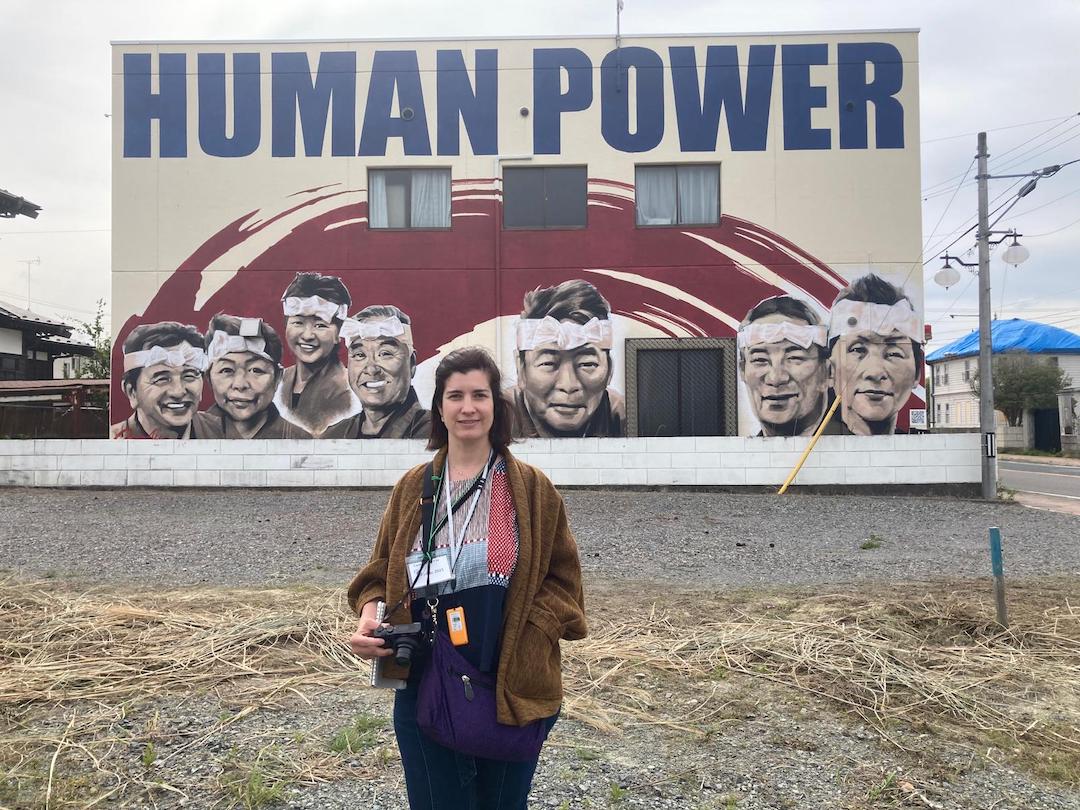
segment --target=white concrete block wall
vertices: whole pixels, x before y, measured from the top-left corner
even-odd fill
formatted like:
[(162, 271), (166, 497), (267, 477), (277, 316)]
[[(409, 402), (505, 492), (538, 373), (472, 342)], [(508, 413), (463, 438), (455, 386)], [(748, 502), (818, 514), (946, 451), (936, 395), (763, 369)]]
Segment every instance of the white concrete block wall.
[[(141, 440), (0, 440), (0, 486), (295, 487), (389, 487), (408, 469), (431, 458), (420, 440), (349, 441), (345, 440), (165, 441)], [(657, 438), (529, 440), (513, 445), (514, 454), (546, 471), (556, 484), (571, 486), (772, 486), (783, 483), (807, 446), (809, 438), (700, 437), (668, 439)], [(823, 436), (795, 480), (795, 485), (835, 485), (977, 483), (980, 479), (980, 438), (977, 433), (870, 437)]]

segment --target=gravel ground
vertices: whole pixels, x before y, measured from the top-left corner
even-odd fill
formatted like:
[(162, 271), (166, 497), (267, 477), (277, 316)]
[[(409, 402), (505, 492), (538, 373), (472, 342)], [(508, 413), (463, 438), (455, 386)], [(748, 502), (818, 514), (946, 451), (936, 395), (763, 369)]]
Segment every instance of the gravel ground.
[[(586, 573), (608, 579), (682, 584), (691, 587), (819, 584), (976, 577), (990, 574), (987, 528), (1001, 527), (1007, 576), (1080, 575), (1080, 517), (1024, 508), (1018, 504), (929, 498), (577, 490), (564, 496)], [(0, 567), (33, 576), (51, 575), (105, 581), (173, 584), (281, 584), (290, 582), (342, 585), (368, 556), (387, 497), (387, 491), (121, 490), (0, 489)]]
[[(628, 724), (621, 734), (604, 734), (571, 719), (561, 720), (544, 752), (531, 796), (533, 808), (695, 808), (723, 810), (913, 807), (983, 810), (1077, 810), (1080, 792), (1011, 765), (1008, 754), (992, 747), (976, 750), (963, 741), (929, 737), (913, 726), (891, 729), (892, 743), (835, 705), (757, 677), (734, 675), (716, 684), (658, 679), (648, 683), (667, 713), (708, 733), (703, 741), (667, 728)], [(1008, 576), (1036, 581), (1045, 576), (1074, 585), (1080, 572), (1080, 517), (1027, 509), (1015, 504), (946, 499), (577, 490), (565, 496), (581, 552), (591, 610), (618, 610), (619, 599), (649, 599), (676, 590), (693, 606), (694, 594), (738, 587), (813, 586), (848, 589), (906, 580), (934, 584), (989, 575), (986, 528), (1002, 528)], [(88, 583), (186, 585), (343, 585), (368, 553), (387, 495), (386, 491), (113, 491), (0, 489), (0, 567), (20, 577), (54, 577)], [(188, 798), (169, 792), (119, 794), (98, 806), (221, 807), (217, 781), (228, 762), (271, 742), (324, 749), (336, 730), (355, 715), (389, 716), (389, 695), (361, 687), (291, 698), (278, 710), (259, 711), (184, 752), (178, 749), (213, 726), (223, 708), (242, 706), (243, 695), (208, 695), (165, 701), (129, 718), (131, 771), (181, 787)], [(368, 775), (290, 790), (285, 806), (298, 808), (403, 810), (406, 805), (392, 734), (382, 730), (377, 751), (359, 755), (354, 764)], [(707, 689), (724, 711), (703, 718), (694, 714)], [(147, 738), (156, 739), (157, 759), (147, 772), (139, 760)], [(61, 730), (65, 719), (57, 712), (52, 721)]]

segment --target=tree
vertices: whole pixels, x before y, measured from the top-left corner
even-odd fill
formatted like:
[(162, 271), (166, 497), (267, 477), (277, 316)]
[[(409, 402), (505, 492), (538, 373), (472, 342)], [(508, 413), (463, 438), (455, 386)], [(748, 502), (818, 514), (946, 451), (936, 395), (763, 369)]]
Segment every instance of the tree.
[[(1071, 384), (1070, 379), (1060, 367), (1046, 359), (1033, 356), (1029, 354), (1016, 352), (993, 356), (993, 399), (995, 409), (1003, 412), (1010, 426), (1022, 425), (1024, 410), (1056, 407), (1058, 394)], [(980, 391), (978, 373), (971, 380), (971, 389), (977, 397)]]
[[(79, 379), (110, 379), (111, 367), (112, 342), (110, 333), (104, 324), (105, 303), (103, 299), (98, 299), (96, 313), (92, 322), (81, 322), (79, 329), (88, 335), (95, 352), (80, 365), (77, 375)], [(91, 394), (89, 404), (99, 407), (108, 407), (108, 397), (104, 394)]]

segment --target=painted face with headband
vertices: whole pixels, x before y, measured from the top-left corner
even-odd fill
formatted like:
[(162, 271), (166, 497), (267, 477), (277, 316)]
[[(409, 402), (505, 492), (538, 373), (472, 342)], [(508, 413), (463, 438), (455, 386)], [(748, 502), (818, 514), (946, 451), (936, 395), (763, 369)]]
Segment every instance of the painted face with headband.
[(852, 433), (860, 435), (892, 433), (895, 429), (896, 416), (907, 401), (918, 377), (917, 348), (921, 342), (921, 324), (909, 301), (904, 297), (892, 305), (846, 299), (837, 300), (832, 307), (829, 332), (834, 391), (841, 400), (841, 419)]
[[(395, 314), (373, 314), (366, 316), (361, 312), (356, 319), (346, 320), (341, 329), (341, 338), (348, 350), (348, 375), (350, 384), (366, 411), (377, 412), (390, 410), (407, 399), (415, 369), (415, 359), (411, 326)], [(377, 307), (380, 312), (385, 308)]]
[(285, 338), (290, 350), (300, 363), (314, 365), (324, 361), (336, 350), (339, 333), (339, 323), (346, 317), (347, 305), (328, 300), (316, 295), (306, 297), (288, 296), (282, 300), (283, 312), (286, 317)]
[(517, 329), (518, 367), (518, 384), (530, 414), (554, 433), (576, 433), (585, 427), (599, 406), (612, 375), (609, 349), (612, 345), (611, 321), (594, 317), (583, 323), (546, 316), (541, 318), (524, 318), (518, 321)]
[(740, 367), (755, 415), (761, 425), (762, 435), (805, 435), (813, 432), (823, 412), (828, 381), (827, 364), (823, 356), (826, 350), (827, 340), (825, 327), (775, 310), (742, 325), (738, 333)]
[[(263, 323), (257, 318), (241, 318), (238, 335), (218, 329), (210, 333), (207, 352), (210, 368), (209, 378), (216, 403), (232, 420), (243, 423), (258, 418), (272, 403), (281, 370), (279, 363), (269, 353), (266, 340), (262, 335)], [(275, 350), (280, 356), (280, 345)]]
[(123, 389), (143, 429), (151, 436), (169, 437), (183, 434), (195, 416), (203, 389), (203, 375), (208, 363), (203, 347), (185, 340), (169, 346), (155, 345), (124, 353), (124, 376)]

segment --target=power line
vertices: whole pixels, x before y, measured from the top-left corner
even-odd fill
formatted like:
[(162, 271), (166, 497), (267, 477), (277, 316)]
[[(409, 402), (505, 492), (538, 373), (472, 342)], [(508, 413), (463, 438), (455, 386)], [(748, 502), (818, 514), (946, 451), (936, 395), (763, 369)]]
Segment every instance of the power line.
[[(1080, 130), (1069, 137), (1052, 144), (1044, 144), (1045, 148), (1035, 148), (1013, 158), (1001, 165), (994, 165), (993, 171), (1006, 171), (1026, 161), (1031, 160), (1046, 154), (1080, 137)], [(1055, 137), (1059, 137), (1075, 130), (1080, 129), (1080, 122), (1078, 122)]]
[(1025, 234), (1025, 239), (1037, 238), (1052, 235), (1060, 232), (1080, 223), (1080, 219), (1076, 219), (1069, 223), (1054, 230), (1037, 234)]
[[(1055, 121), (1062, 122), (1076, 116), (1080, 116), (1080, 113), (1071, 113), (1063, 119), (1051, 118), (1010, 125), (984, 130), (986, 132), (994, 132), (1001, 131)], [(976, 132), (971, 132), (948, 136), (920, 141), (922, 145), (973, 136), (979, 134)]]
[[(976, 229), (978, 225), (978, 218), (976, 215), (974, 223), (955, 239), (943, 248), (935, 247), (931, 252), (924, 252), (924, 264), (928, 259), (932, 259), (935, 255), (947, 250), (953, 246), (967, 235)], [(1017, 186), (1021, 182), (1022, 178), (1015, 181), (989, 203), (991, 205)], [(988, 217), (995, 214), (1011, 201), (1007, 201), (996, 209), (989, 212)], [(957, 230), (953, 229), (943, 240), (948, 239), (951, 234)]]
[[(1043, 136), (1064, 123), (1075, 117), (1080, 116), (1080, 113), (1075, 113), (1060, 119), (1048, 119), (1041, 121), (1030, 123), (1044, 123), (1049, 120), (1056, 120), (1054, 125), (1004, 152), (998, 158), (999, 160), (1006, 155), (1015, 150)], [(935, 190), (940, 186), (948, 185), (954, 180), (963, 175), (956, 175), (947, 180), (932, 184), (923, 189), (924, 193), (934, 191), (927, 196), (936, 196), (945, 192), (948, 190)], [(998, 128), (1001, 129), (1009, 129), (1017, 127), (1026, 126), (1030, 124), (1021, 124), (1008, 127)], [(978, 133), (971, 133), (961, 136), (950, 136), (950, 138), (955, 137), (967, 137)]]
[[(1014, 146), (997, 156), (998, 161), (1002, 160), (1005, 156), (1021, 148), (1029, 143), (1042, 137), (1071, 119), (1080, 116), (1080, 113), (1077, 113), (1072, 116), (1066, 117), (1051, 127), (1021, 143)], [(1078, 124), (1075, 124), (1066, 131), (1070, 131)]]
[(1035, 207), (1022, 212), (1016, 215), (1016, 219), (1022, 217), (1058, 202), (1065, 198), (1077, 193), (1080, 192), (1080, 187), (1079, 187), (1059, 197)]
[[(923, 254), (925, 255), (927, 247), (936, 233), (949, 209), (955, 200), (960, 188), (963, 184), (965, 180), (961, 179), (961, 181), (954, 190), (953, 194), (934, 227), (931, 232), (930, 236), (925, 240), (923, 248)], [(972, 158), (971, 162), (965, 171), (963, 177), (965, 178), (975, 164), (977, 158)]]
[[(96, 311), (90, 311), (35, 298), (31, 302), (31, 307), (46, 307), (64, 312), (85, 315), (96, 316)], [(15, 298), (19, 300), (23, 300), (23, 295), (9, 291), (4, 290), (0, 290), (0, 294), (6, 298)], [(102, 316), (107, 319), (109, 316), (107, 306)]]

